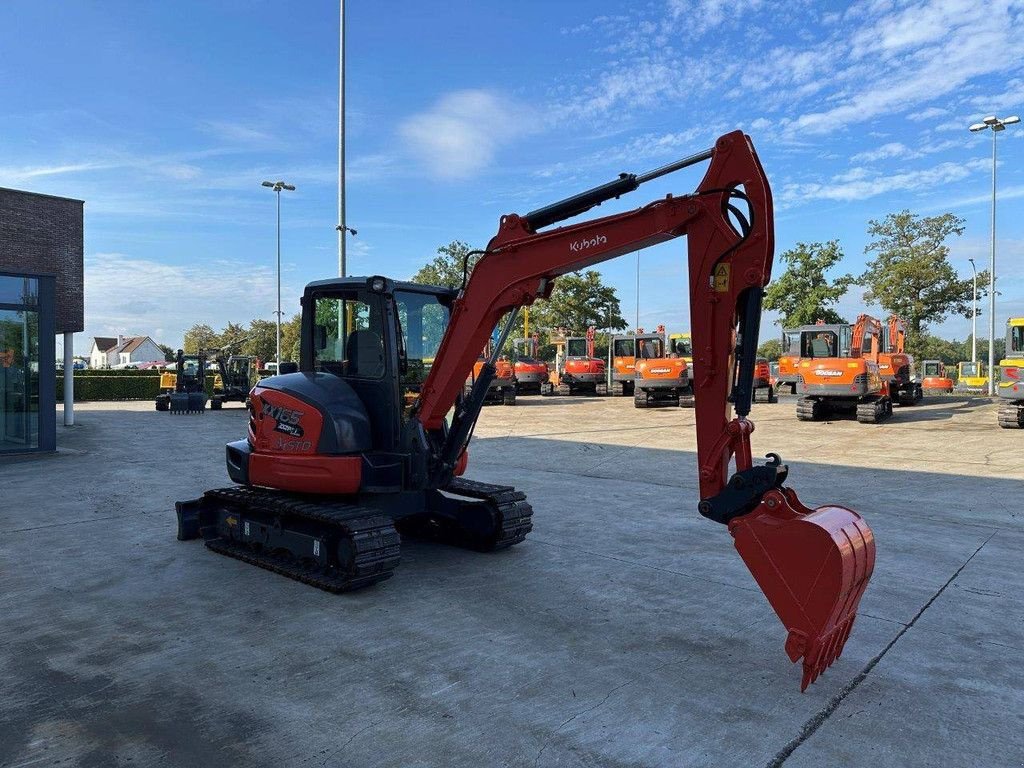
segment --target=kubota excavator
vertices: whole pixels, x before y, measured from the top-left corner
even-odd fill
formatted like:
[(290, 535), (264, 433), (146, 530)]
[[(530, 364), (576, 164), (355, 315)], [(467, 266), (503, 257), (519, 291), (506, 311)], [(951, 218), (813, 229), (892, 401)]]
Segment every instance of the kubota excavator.
[(833, 414), (853, 412), (860, 423), (879, 423), (892, 416), (892, 401), (888, 394), (887, 381), (879, 373), (879, 361), (882, 328), (879, 320), (862, 313), (853, 326), (846, 324), (822, 324), (805, 327), (800, 336), (800, 356), (797, 392), (804, 396), (797, 402), (797, 418), (803, 421), (816, 421)]
[(605, 396), (607, 392), (605, 362), (594, 355), (596, 327), (590, 325), (584, 337), (565, 337), (564, 342), (565, 357), (556, 360), (556, 365), (551, 377), (550, 386), (541, 390), (543, 394), (556, 394), (564, 396), (583, 394)]
[(541, 394), (544, 384), (548, 382), (549, 374), (547, 364), (539, 359), (538, 353), (539, 343), (539, 335), (535, 333), (531, 336), (515, 340), (513, 346), (514, 366), (514, 374), (517, 394)]
[(947, 375), (945, 363), (940, 360), (925, 360), (922, 364), (922, 368), (923, 378), (921, 384), (922, 390), (947, 394), (952, 392), (954, 388), (954, 382), (952, 378)]
[(916, 405), (922, 400), (923, 394), (921, 383), (916, 380), (914, 358), (905, 352), (906, 326), (902, 319), (895, 315), (891, 315), (883, 331), (882, 347), (878, 360), (880, 374), (887, 383), (887, 387), (890, 398), (895, 404), (902, 406)]
[[(467, 448), (498, 358), (493, 350), (467, 396), (462, 387), (493, 326), (508, 316), (495, 350), (501, 350), (521, 307), (548, 296), (560, 275), (687, 234), (692, 328), (697, 372), (696, 428), (698, 449), (700, 514), (727, 527), (742, 558), (789, 632), (785, 649), (793, 661), (803, 658), (803, 688), (840, 655), (874, 566), (875, 547), (870, 529), (858, 513), (835, 505), (808, 509), (785, 484), (788, 469), (774, 453), (766, 464), (754, 465), (750, 443), (751, 385), (764, 287), (769, 281), (774, 249), (772, 204), (768, 183), (748, 137), (738, 131), (720, 137), (714, 147), (642, 175), (625, 174), (609, 183), (525, 215), (507, 214), (461, 290), (392, 281), (384, 277), (328, 279), (307, 285), (303, 298), (300, 372), (263, 379), (252, 391), (248, 436), (227, 446), (228, 475), (238, 484), (177, 504), (179, 539), (204, 538), (209, 548), (331, 591), (351, 590), (388, 578), (399, 561), (399, 528), (482, 550), (502, 549), (522, 541), (531, 529), (533, 509), (513, 487), (466, 481)], [(633, 210), (555, 228), (547, 228), (633, 190), (646, 181), (706, 160), (711, 162), (696, 192), (656, 200)], [(444, 331), (439, 345), (429, 344), (428, 324)]]

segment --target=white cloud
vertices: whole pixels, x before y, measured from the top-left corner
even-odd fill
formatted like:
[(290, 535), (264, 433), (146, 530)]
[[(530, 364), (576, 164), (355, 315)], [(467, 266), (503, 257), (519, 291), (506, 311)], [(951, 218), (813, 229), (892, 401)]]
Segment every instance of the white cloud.
[[(247, 322), (255, 317), (272, 319), (276, 303), (276, 273), (274, 269), (239, 260), (200, 261), (192, 264), (169, 264), (119, 253), (96, 253), (87, 257), (85, 264), (85, 301), (87, 312), (87, 336), (129, 334), (150, 335), (159, 343), (179, 347), (186, 329), (196, 323), (206, 323), (218, 330), (230, 322)], [(283, 307), (288, 315), (297, 311), (301, 287), (286, 282), (283, 288)]]
[(906, 191), (921, 192), (964, 179), (973, 173), (989, 167), (986, 160), (974, 160), (966, 163), (945, 162), (930, 168), (890, 173), (872, 171), (859, 167), (835, 176), (826, 183), (790, 183), (783, 186), (779, 197), (782, 204), (795, 205), (822, 199), (844, 201), (861, 200), (893, 192)]
[(407, 118), (400, 126), (399, 132), (408, 144), (409, 149), (437, 176), (452, 179), (469, 178), (491, 164), (500, 148), (514, 139), (534, 131), (538, 126), (538, 119), (532, 108), (488, 90), (465, 90), (447, 94), (427, 111)]
[(873, 162), (884, 159), (909, 156), (911, 152), (903, 143), (892, 142), (880, 146), (875, 149), (856, 154), (851, 157), (851, 162)]
[(948, 109), (936, 107), (931, 107), (906, 115), (907, 119), (912, 121), (919, 122), (934, 120), (945, 116), (949, 113)]

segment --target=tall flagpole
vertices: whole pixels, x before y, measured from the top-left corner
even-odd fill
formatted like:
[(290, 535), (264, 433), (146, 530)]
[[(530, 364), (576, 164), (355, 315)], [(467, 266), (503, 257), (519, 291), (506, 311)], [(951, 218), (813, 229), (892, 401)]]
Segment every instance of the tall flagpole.
[(339, 276), (345, 277), (346, 273), (346, 242), (345, 179), (345, 151), (344, 142), (345, 132), (344, 128), (345, 114), (345, 92), (344, 55), (345, 29), (344, 12), (345, 0), (339, 0), (339, 93), (338, 140), (338, 262)]

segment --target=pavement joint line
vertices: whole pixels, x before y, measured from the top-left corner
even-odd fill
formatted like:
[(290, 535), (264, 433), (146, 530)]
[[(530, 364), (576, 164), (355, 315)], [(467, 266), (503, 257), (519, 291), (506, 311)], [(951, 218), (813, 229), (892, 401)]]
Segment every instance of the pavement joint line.
[(996, 534), (995, 532), (982, 543), (921, 608), (907, 625), (903, 627), (883, 649), (866, 664), (864, 668), (833, 697), (826, 706), (807, 721), (797, 736), (784, 746), (768, 764), (765, 768), (780, 768), (790, 756), (824, 724), (840, 706), (847, 696), (855, 690), (887, 653), (917, 621), (925, 612), (954, 581), (973, 559)]

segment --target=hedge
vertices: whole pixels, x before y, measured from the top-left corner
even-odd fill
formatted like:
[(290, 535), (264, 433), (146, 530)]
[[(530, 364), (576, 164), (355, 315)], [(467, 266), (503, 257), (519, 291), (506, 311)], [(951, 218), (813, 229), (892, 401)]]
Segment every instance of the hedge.
[[(154, 400), (160, 392), (160, 376), (147, 371), (94, 371), (85, 376), (80, 376), (81, 371), (76, 371), (74, 377), (75, 402), (98, 401)], [(56, 376), (56, 390), (58, 403), (63, 401), (64, 379), (62, 373)], [(210, 374), (206, 379), (206, 389), (208, 396), (212, 394), (214, 377)], [(148, 374), (140, 376), (124, 376), (123, 373)], [(98, 375), (102, 373), (109, 373), (114, 375)]]

